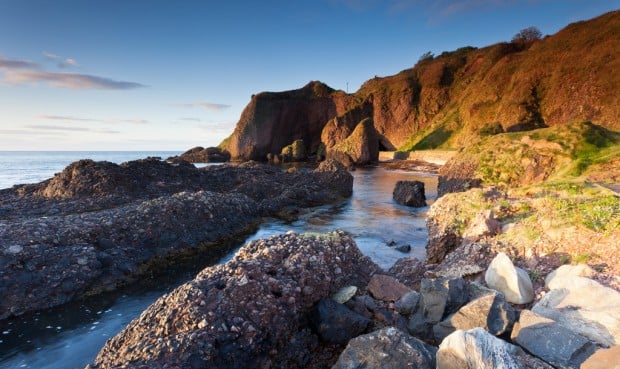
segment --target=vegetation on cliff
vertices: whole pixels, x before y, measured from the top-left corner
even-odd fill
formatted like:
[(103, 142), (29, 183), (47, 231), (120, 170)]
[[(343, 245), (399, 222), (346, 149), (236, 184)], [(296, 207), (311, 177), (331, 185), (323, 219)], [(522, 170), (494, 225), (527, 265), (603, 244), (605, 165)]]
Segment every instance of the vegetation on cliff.
[[(513, 256), (533, 260), (554, 255), (557, 262), (587, 262), (615, 275), (620, 271), (620, 211), (620, 197), (617, 193), (620, 173), (620, 134), (588, 122), (576, 122), (571, 124), (523, 132), (499, 134), (485, 139), (462, 150), (440, 170), (440, 190), (444, 195), (433, 206), (430, 222), (438, 229), (452, 236), (450, 248), (455, 247), (473, 225), (479, 213), (491, 210), (493, 218), (501, 224), (503, 230), (494, 238), (496, 247), (509, 249)], [(531, 269), (538, 276), (535, 261)]]
[(302, 89), (277, 93), (262, 93), (255, 96), (245, 110), (233, 134), (221, 146), (231, 152), (233, 159), (244, 160), (253, 159), (264, 160), (267, 153), (279, 154), (283, 147), (298, 139), (305, 140), (307, 154), (314, 154), (322, 141), (328, 150), (351, 134), (355, 126), (366, 117), (372, 120), (380, 149), (405, 151), (437, 148), (458, 149), (483, 138), (505, 132), (515, 132), (562, 125), (576, 121), (589, 121), (615, 131), (620, 130), (620, 106), (616, 89), (620, 82), (620, 11), (614, 11), (588, 21), (573, 23), (556, 34), (542, 38), (520, 38), (482, 48), (464, 47), (435, 57), (428, 55), (411, 68), (389, 77), (369, 79), (354, 95), (334, 90), (319, 82), (311, 82)]

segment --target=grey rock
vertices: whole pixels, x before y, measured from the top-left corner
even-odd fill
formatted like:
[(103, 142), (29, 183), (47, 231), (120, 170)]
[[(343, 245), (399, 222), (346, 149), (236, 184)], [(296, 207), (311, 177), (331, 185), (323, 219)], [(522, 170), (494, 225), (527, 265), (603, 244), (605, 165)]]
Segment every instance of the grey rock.
[(421, 281), (420, 298), (417, 308), (413, 316), (409, 319), (408, 329), (411, 334), (427, 339), (432, 339), (434, 336), (432, 329), (433, 325), (441, 321), (446, 315), (454, 313), (459, 308), (469, 300), (469, 294), (466, 282), (462, 279), (454, 279), (450, 280), (441, 278), (435, 279), (425, 279)]
[(447, 336), (456, 330), (467, 330), (479, 327), (496, 336), (503, 334), (509, 331), (512, 327), (516, 318), (516, 312), (509, 303), (508, 305), (502, 293), (496, 293), (484, 295), (471, 301), (449, 317), (434, 326), (433, 329), (436, 341), (440, 342)]
[(357, 337), (351, 340), (332, 369), (399, 369), (404, 368), (435, 369), (435, 355), (437, 350), (433, 347), (392, 327), (388, 327), (375, 332)]
[(407, 244), (403, 245), (400, 245), (395, 247), (395, 250), (405, 253), (407, 253), (411, 251), (411, 245)]
[(520, 315), (519, 321), (515, 324), (511, 336), (512, 340), (532, 354), (550, 364), (556, 367), (578, 369), (583, 362), (596, 351), (596, 346), (586, 338), (568, 329), (554, 321), (538, 315), (528, 310), (523, 310)]
[(531, 357), (525, 353), (518, 347), (510, 344), (492, 335), (481, 328), (476, 328), (468, 331), (458, 330), (446, 337), (440, 345), (436, 357), (437, 364), (436, 369), (548, 369), (552, 369), (552, 367), (535, 358)]
[(549, 280), (550, 292), (545, 295), (532, 309), (535, 313), (558, 322), (564, 326), (604, 346), (611, 346), (620, 344), (620, 293), (610, 288), (603, 286), (597, 282), (588, 278), (576, 276), (561, 277), (557, 276)]
[(354, 312), (343, 305), (331, 299), (321, 299), (313, 311), (311, 317), (311, 321), (315, 330), (323, 340), (330, 343), (345, 344), (351, 339), (364, 332), (370, 323), (370, 320)]
[(393, 198), (398, 204), (415, 207), (421, 207), (426, 206), (426, 200), (424, 190), (424, 183), (419, 181), (398, 181), (395, 186), (393, 193)]
[(341, 304), (343, 304), (350, 300), (357, 293), (358, 289), (356, 286), (347, 286), (342, 288), (332, 296), (332, 299), (337, 302)]
[(412, 290), (404, 295), (395, 303), (395, 307), (398, 312), (403, 315), (408, 316), (414, 313), (420, 298), (420, 294), (417, 292)]
[(485, 280), (488, 286), (503, 293), (507, 301), (517, 304), (525, 304), (534, 300), (534, 292), (531, 280), (525, 271), (513, 265), (513, 264), (506, 254), (500, 252), (493, 260), (489, 266), (485, 274)]

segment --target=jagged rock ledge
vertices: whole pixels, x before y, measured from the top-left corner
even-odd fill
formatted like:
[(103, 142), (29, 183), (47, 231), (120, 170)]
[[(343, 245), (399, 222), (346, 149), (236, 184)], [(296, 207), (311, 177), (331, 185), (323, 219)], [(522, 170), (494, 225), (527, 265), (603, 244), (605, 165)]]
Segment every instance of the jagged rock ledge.
[(279, 168), (253, 163), (236, 166), (221, 166), (198, 169), (188, 164), (172, 165), (153, 158), (116, 165), (112, 163), (86, 160), (75, 162), (51, 179), (34, 185), (23, 185), (0, 191), (0, 296), (0, 319), (15, 315), (56, 306), (86, 295), (114, 289), (179, 256), (191, 253), (222, 253), (218, 245), (253, 228), (262, 218), (335, 201), (351, 195), (353, 178), (340, 164), (330, 161), (324, 162), (315, 170), (301, 170), (290, 174)]

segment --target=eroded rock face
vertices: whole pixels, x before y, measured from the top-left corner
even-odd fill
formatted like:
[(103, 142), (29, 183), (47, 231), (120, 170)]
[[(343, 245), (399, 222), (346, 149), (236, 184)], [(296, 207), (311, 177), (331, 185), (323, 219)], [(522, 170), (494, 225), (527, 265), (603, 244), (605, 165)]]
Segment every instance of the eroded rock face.
[(360, 165), (378, 161), (379, 145), (379, 137), (370, 118), (360, 121), (351, 134), (345, 139), (332, 147), (327, 146), (327, 157), (335, 159), (342, 162), (346, 165), (350, 163)]
[(198, 169), (188, 164), (173, 165), (153, 159), (131, 162), (120, 165), (87, 161), (76, 162), (52, 179), (33, 185), (26, 185), (0, 191), (0, 209), (8, 209), (0, 220), (0, 296), (0, 319), (61, 304), (84, 295), (114, 289), (118, 284), (131, 282), (144, 273), (157, 270), (156, 265), (173, 261), (179, 255), (194, 253), (215, 258), (222, 253), (227, 240), (248, 231), (259, 222), (262, 216), (277, 216), (280, 210), (319, 205), (351, 195), (353, 178), (340, 164), (326, 161), (316, 169), (287, 173), (278, 168), (249, 162), (237, 167), (221, 166)]
[(345, 112), (348, 98), (345, 93), (334, 90), (319, 82), (311, 82), (301, 89), (276, 93), (266, 92), (255, 95), (244, 110), (238, 123), (226, 146), (226, 150), (231, 154), (232, 160), (254, 160), (265, 161), (268, 153), (279, 154), (284, 147), (299, 139), (303, 139), (306, 145), (306, 153), (315, 153), (320, 141), (321, 132), (326, 122), (336, 116)]
[(393, 327), (389, 327), (356, 338), (351, 340), (332, 369), (349, 369), (353, 368), (362, 369), (399, 369), (404, 368), (435, 369), (435, 356), (437, 349)]
[(229, 263), (205, 269), (193, 280), (159, 299), (115, 337), (108, 341), (90, 368), (129, 367), (133, 368), (196, 367), (245, 368), (298, 368), (311, 367), (314, 354), (308, 348), (321, 349), (310, 344), (316, 337), (305, 327), (304, 318), (317, 302), (347, 285), (365, 285), (377, 267), (362, 255), (349, 235), (341, 232), (336, 232), (325, 235), (310, 236), (291, 233), (253, 242), (243, 247)]

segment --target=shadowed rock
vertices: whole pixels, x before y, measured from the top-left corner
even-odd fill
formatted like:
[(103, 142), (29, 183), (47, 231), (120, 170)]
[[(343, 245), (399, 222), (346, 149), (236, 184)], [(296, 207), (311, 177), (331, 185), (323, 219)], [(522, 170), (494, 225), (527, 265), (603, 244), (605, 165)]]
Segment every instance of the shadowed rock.
[(407, 206), (416, 207), (422, 207), (426, 206), (426, 201), (424, 187), (424, 183), (419, 181), (398, 181), (395, 186), (393, 193), (393, 197), (395, 201), (399, 204)]

